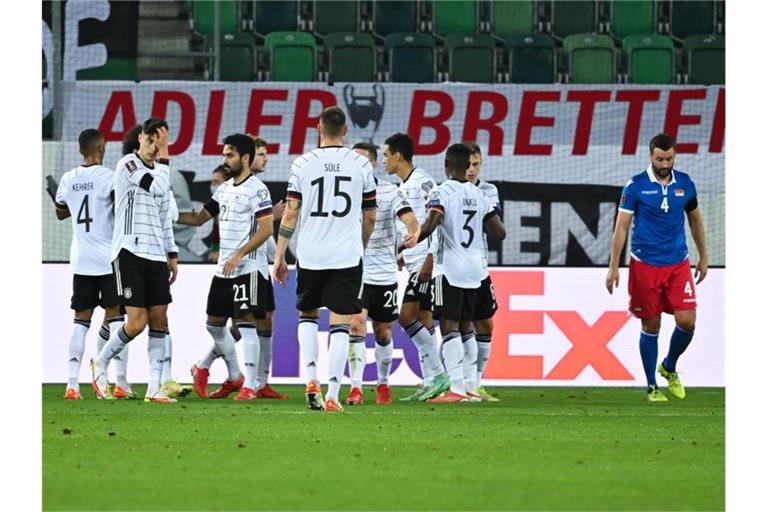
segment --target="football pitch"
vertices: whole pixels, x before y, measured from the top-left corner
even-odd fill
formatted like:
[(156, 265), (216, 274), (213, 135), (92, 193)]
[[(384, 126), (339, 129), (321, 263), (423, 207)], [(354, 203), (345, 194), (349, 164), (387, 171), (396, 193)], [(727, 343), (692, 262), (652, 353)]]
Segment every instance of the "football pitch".
[(87, 385), (82, 386), (84, 401), (63, 401), (64, 385), (43, 385), (43, 510), (566, 510), (723, 510), (725, 506), (725, 391), (721, 388), (690, 388), (685, 400), (670, 399), (669, 403), (646, 403), (642, 388), (488, 388), (502, 400), (497, 403), (430, 404), (396, 402), (412, 388), (393, 387), (393, 405), (375, 406), (373, 386), (365, 386), (366, 405), (346, 408), (342, 415), (311, 411), (304, 406), (303, 387), (274, 386), (292, 397), (286, 401), (203, 400), (191, 395), (170, 406), (139, 401), (97, 401)]

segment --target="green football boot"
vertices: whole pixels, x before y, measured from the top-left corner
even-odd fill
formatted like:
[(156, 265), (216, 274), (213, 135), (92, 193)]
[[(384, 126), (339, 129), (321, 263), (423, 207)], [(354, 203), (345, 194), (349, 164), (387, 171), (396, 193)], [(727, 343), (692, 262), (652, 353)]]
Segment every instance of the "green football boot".
[(485, 390), (484, 387), (480, 386), (477, 390), (477, 393), (480, 397), (482, 401), (493, 402), (498, 402), (501, 400), (500, 399), (492, 395)]
[(448, 375), (446, 371), (435, 377), (431, 386), (424, 391), (418, 398), (419, 401), (425, 401), (429, 399), (434, 398), (449, 390), (451, 385), (450, 377)]
[(676, 372), (670, 372), (665, 369), (662, 361), (658, 367), (658, 371), (663, 378), (667, 379), (669, 392), (675, 397), (679, 399), (684, 399), (686, 395), (685, 389), (679, 378), (679, 374)]
[(657, 386), (653, 386), (648, 388), (647, 394), (645, 399), (650, 402), (667, 402), (668, 400), (666, 396), (659, 390)]
[(418, 387), (417, 387), (416, 391), (410, 395), (398, 399), (398, 401), (408, 402), (411, 401), (418, 401), (418, 399), (427, 389), (428, 388), (422, 385)]

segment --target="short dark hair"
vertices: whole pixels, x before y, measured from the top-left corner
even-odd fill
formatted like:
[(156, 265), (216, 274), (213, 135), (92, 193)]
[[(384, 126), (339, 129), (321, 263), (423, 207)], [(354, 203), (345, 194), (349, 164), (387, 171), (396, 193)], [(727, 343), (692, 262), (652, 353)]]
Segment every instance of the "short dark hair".
[(266, 140), (260, 137), (252, 137), (252, 139), (254, 143), (255, 148), (260, 148), (269, 146)]
[(482, 156), (482, 154), (481, 150), (479, 146), (476, 142), (472, 141), (464, 141), (463, 144), (467, 146), (470, 150), (471, 154), (474, 155)]
[(237, 149), (238, 153), (242, 157), (248, 154), (249, 158), (249, 163), (253, 162), (255, 155), (255, 144), (253, 138), (241, 133), (235, 133), (224, 138), (223, 143), (226, 145), (230, 145)]
[(147, 135), (154, 135), (161, 128), (169, 129), (167, 122), (163, 119), (157, 118), (149, 118), (143, 123), (141, 132)]
[(341, 135), (346, 122), (346, 117), (342, 109), (337, 106), (329, 107), (323, 110), (320, 116), (320, 120), (323, 132), (331, 137), (337, 137)]
[(219, 164), (214, 170), (213, 168), (212, 174), (215, 174), (220, 173), (225, 175), (226, 177), (226, 168), (223, 164)]
[(136, 125), (124, 135), (122, 142), (122, 154), (125, 155), (130, 154), (134, 152), (139, 149), (140, 145), (138, 136), (142, 131), (143, 128), (142, 125)]
[(651, 155), (656, 147), (657, 148), (663, 151), (667, 151), (671, 149), (676, 150), (676, 146), (675, 139), (669, 135), (664, 133), (660, 133), (653, 137), (650, 142), (649, 147)]
[(369, 155), (369, 160), (377, 161), (378, 155), (377, 146), (372, 143), (368, 142), (359, 142), (353, 145), (352, 149), (362, 149), (366, 151)]
[(389, 146), (390, 153), (400, 153), (407, 162), (411, 162), (412, 160), (414, 151), (413, 146), (413, 141), (409, 135), (404, 133), (399, 132), (392, 135), (385, 140), (385, 144)]
[(453, 177), (464, 177), (469, 165), (469, 161), (471, 152), (468, 146), (462, 143), (452, 144), (447, 150), (445, 157), (445, 164), (446, 168)]
[(97, 148), (100, 145), (104, 142), (104, 135), (97, 129), (89, 128), (82, 131), (79, 135), (78, 140), (80, 152), (84, 155), (93, 153)]

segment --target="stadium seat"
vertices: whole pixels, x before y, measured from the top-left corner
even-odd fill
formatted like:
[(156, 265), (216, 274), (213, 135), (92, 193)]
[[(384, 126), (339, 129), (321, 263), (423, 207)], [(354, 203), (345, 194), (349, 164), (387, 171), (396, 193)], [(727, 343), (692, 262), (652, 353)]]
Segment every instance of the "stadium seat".
[(298, 0), (255, 0), (254, 5), (254, 17), (253, 24), (255, 33), (265, 35), (277, 31), (296, 31), (298, 27)]
[(478, 5), (476, 1), (472, 0), (434, 0), (432, 6), (433, 28), (433, 34), (439, 36), (443, 37), (448, 34), (459, 33), (472, 33), (476, 31), (478, 27)]
[(656, 26), (657, 22), (656, 13), (656, 5), (654, 0), (615, 0), (610, 3), (610, 31), (613, 36), (622, 39), (627, 36), (639, 34), (648, 34), (656, 32)]
[(687, 82), (693, 84), (711, 85), (718, 84), (725, 84), (725, 36), (715, 35), (694, 35), (686, 38), (683, 43), (683, 49), (687, 63)]
[(616, 60), (615, 49), (611, 37), (599, 34), (574, 34), (565, 38), (563, 46), (569, 62), (570, 83), (614, 83), (616, 74)]
[[(195, 31), (205, 36), (211, 42), (214, 32), (214, 15), (216, 2), (209, 0), (191, 1), (193, 22)], [(219, 2), (219, 23), (221, 33), (233, 33), (240, 29), (239, 6), (239, 2)]]
[(222, 37), (220, 52), (221, 61), (220, 68), (220, 81), (252, 81), (255, 75), (254, 56), (254, 38), (250, 33), (240, 32), (236, 32), (231, 34), (224, 34)]
[(313, 4), (314, 22), (314, 32), (323, 36), (332, 32), (356, 32), (359, 28), (359, 1), (315, 0)]
[(674, 38), (682, 40), (689, 36), (694, 35), (713, 34), (715, 29), (715, 5), (713, 1), (690, 1), (672, 0), (669, 6), (670, 28), (670, 35)]
[(279, 31), (268, 34), (265, 39), (264, 48), (269, 57), (269, 65), (270, 73), (269, 80), (275, 81), (310, 82), (316, 80), (316, 50), (315, 39), (311, 34), (300, 32), (291, 32)]
[(388, 75), (389, 81), (396, 82), (425, 83), (434, 82), (436, 69), (435, 50), (435, 41), (430, 35), (421, 33), (395, 33), (387, 36), (384, 43), (389, 62)]
[(536, 11), (534, 1), (495, 1), (491, 3), (491, 32), (496, 35), (502, 36), (507, 35), (526, 35), (535, 33), (536, 23)]
[(493, 83), (496, 75), (496, 52), (493, 38), (485, 34), (449, 34), (445, 39), (445, 48), (448, 54), (448, 72), (450, 81), (461, 82)]
[(373, 37), (367, 33), (345, 32), (328, 33), (324, 40), (325, 50), (328, 57), (329, 80), (335, 82), (371, 82), (376, 80), (376, 46)]
[(584, 1), (582, 0), (574, 1), (556, 0), (551, 2), (551, 32), (553, 36), (562, 39), (574, 34), (581, 34), (594, 32), (596, 30), (597, 18), (597, 3), (593, 0)]
[(515, 35), (507, 36), (504, 40), (505, 52), (509, 60), (509, 81), (513, 83), (554, 83), (556, 78), (556, 53), (554, 40), (547, 35), (539, 34), (537, 35)]
[(381, 36), (385, 36), (395, 33), (411, 33), (418, 31), (419, 21), (418, 3), (414, 0), (403, 1), (387, 0), (374, 0), (373, 21), (374, 33)]
[(675, 50), (673, 40), (667, 36), (652, 34), (632, 35), (624, 38), (622, 48), (627, 58), (629, 83), (642, 84), (670, 84), (675, 82)]

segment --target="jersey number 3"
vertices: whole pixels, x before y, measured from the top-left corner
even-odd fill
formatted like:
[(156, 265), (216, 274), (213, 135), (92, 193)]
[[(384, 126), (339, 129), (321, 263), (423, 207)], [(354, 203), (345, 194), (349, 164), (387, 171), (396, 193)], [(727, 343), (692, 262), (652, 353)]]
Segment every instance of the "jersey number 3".
[(466, 215), (466, 220), (462, 229), (468, 231), (468, 240), (465, 242), (461, 242), (461, 246), (465, 248), (469, 248), (472, 243), (474, 239), (474, 231), (469, 224), (477, 212), (474, 210), (463, 210), (463, 214)]
[(77, 216), (77, 224), (85, 224), (85, 231), (88, 232), (90, 231), (90, 225), (93, 221), (89, 214), (89, 196), (87, 193), (84, 197), (79, 209)]

